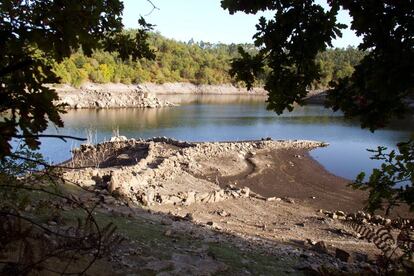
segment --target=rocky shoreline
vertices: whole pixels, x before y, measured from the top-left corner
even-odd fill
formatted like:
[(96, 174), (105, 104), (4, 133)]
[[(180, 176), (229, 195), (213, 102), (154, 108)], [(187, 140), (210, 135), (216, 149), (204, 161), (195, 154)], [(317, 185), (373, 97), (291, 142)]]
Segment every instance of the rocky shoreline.
[[(391, 235), (397, 235), (406, 221), (368, 214), (360, 211), (367, 194), (347, 188), (348, 181), (332, 175), (310, 157), (307, 151), (328, 145), (322, 142), (302, 140), (274, 141), (268, 138), (256, 141), (218, 142), (186, 142), (163, 137), (157, 137), (145, 140), (117, 136), (106, 142), (95, 145), (83, 145), (73, 151), (73, 158), (62, 164), (62, 173), (67, 182), (80, 185), (92, 202), (97, 202), (108, 213), (130, 217), (151, 217), (151, 223), (162, 229), (161, 238), (175, 242), (192, 241), (190, 246), (202, 242), (202, 253), (212, 249), (217, 242), (233, 246), (233, 250), (254, 253), (259, 247), (265, 254), (276, 258), (293, 260), (295, 264), (290, 264), (282, 270), (292, 273), (303, 272), (318, 273), (322, 267), (345, 273), (378, 273), (376, 259), (382, 252), (375, 244), (366, 240), (366, 233), (375, 233), (385, 227), (392, 227)], [(206, 255), (198, 256), (187, 252), (189, 244), (182, 245), (186, 258), (200, 262), (209, 263), (204, 268), (193, 264), (189, 267), (177, 258), (177, 249), (172, 250), (172, 260), (164, 261), (157, 259), (148, 263), (144, 269), (156, 273), (163, 271), (165, 264), (179, 272), (185, 266), (189, 275), (211, 275), (205, 271), (221, 272), (230, 270), (229, 266)], [(126, 260), (121, 261), (137, 270), (142, 269)]]
[(48, 85), (56, 90), (60, 99), (57, 104), (65, 104), (67, 109), (78, 109), (87, 108), (91, 109), (112, 108), (155, 108), (176, 106), (176, 104), (160, 99), (156, 95), (177, 95), (181, 94), (194, 95), (251, 95), (264, 96), (268, 93), (262, 88), (254, 88), (251, 92), (244, 88), (236, 87), (230, 84), (216, 85), (197, 85), (189, 83), (171, 83), (159, 84), (147, 83), (132, 85), (108, 83), (108, 84), (85, 83), (79, 89), (68, 85)]
[(153, 93), (146, 92), (139, 87), (131, 85), (106, 85), (88, 84), (78, 89), (68, 86), (63, 86), (55, 87), (56, 90), (60, 99), (56, 104), (64, 104), (67, 109), (85, 109), (122, 108), (155, 108), (175, 106), (175, 104), (158, 99)]
[(219, 184), (226, 178), (248, 173), (254, 173), (255, 169), (250, 167), (262, 167), (253, 158), (257, 151), (267, 151), (288, 148), (312, 149), (326, 144), (312, 141), (273, 141), (269, 140), (259, 141), (216, 143), (193, 143), (178, 141), (168, 138), (162, 137), (145, 140), (126, 139), (125, 137), (114, 137), (112, 142), (106, 142), (96, 145), (84, 145), (73, 151), (73, 158), (66, 163), (73, 167), (87, 167), (84, 169), (70, 170), (66, 172), (64, 178), (70, 181), (79, 183), (85, 186), (100, 187), (130, 200), (141, 205), (147, 206), (157, 204), (178, 204), (209, 203), (222, 201), (230, 198), (249, 197), (251, 189), (232, 185)]

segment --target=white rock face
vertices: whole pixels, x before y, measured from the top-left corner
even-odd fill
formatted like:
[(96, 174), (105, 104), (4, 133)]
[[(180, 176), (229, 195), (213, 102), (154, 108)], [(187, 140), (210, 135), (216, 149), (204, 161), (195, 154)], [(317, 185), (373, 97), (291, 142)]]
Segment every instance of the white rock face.
[(93, 109), (114, 108), (125, 108), (129, 107), (152, 108), (156, 108), (170, 106), (174, 106), (174, 104), (164, 101), (159, 100), (155, 95), (155, 94), (143, 89), (139, 86), (115, 84), (102, 85), (92, 84), (88, 84), (78, 89), (67, 87), (68, 86), (56, 88), (56, 90), (60, 99), (56, 104), (65, 104), (67, 109), (95, 108)]

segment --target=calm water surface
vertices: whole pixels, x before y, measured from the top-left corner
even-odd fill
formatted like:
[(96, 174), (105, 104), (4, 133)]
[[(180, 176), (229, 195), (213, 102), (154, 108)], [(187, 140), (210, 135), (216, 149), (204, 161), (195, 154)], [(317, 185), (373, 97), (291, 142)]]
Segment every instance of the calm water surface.
[[(265, 97), (251, 96), (217, 96), (213, 95), (203, 96), (185, 95), (181, 96), (163, 96), (170, 101), (180, 103), (178, 107), (155, 109), (122, 109), (100, 110), (72, 110), (62, 116), (66, 127), (62, 129), (51, 128), (46, 132), (65, 134), (86, 137), (88, 132), (93, 134), (94, 143), (109, 139), (115, 129), (119, 129), (120, 135), (137, 138), (147, 138), (157, 136), (165, 136), (187, 141), (221, 141), (259, 139), (263, 137), (271, 137), (275, 139), (308, 139), (328, 142), (331, 146), (311, 151), (311, 155), (331, 172), (339, 176), (352, 179), (362, 170), (369, 172), (374, 167), (378, 166), (378, 163), (369, 159), (370, 153), (365, 150), (369, 148), (375, 148), (380, 145), (395, 149), (395, 143), (414, 137), (414, 118), (411, 117), (397, 123), (393, 123), (389, 128), (372, 133), (367, 130), (361, 129), (357, 121), (350, 121), (343, 118), (341, 113), (336, 113), (317, 105), (311, 105), (296, 108), (293, 112), (284, 114), (279, 116), (265, 109)], [(43, 139), (41, 151), (50, 162), (59, 162), (70, 158), (70, 149), (79, 145), (75, 142), (66, 143), (52, 139)]]

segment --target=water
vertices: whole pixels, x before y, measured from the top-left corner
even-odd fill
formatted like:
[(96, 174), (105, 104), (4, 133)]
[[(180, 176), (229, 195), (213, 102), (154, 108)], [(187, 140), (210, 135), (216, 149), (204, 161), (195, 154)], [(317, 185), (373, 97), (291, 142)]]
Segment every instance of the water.
[[(265, 109), (265, 98), (256, 96), (218, 96), (214, 95), (204, 96), (184, 95), (179, 97), (163, 96), (169, 100), (180, 103), (178, 107), (155, 109), (122, 109), (100, 110), (72, 110), (62, 116), (65, 123), (65, 129), (50, 128), (47, 132), (86, 137), (88, 131), (92, 136), (94, 142), (109, 140), (114, 130), (119, 129), (119, 134), (132, 138), (147, 138), (157, 136), (165, 136), (187, 141), (222, 141), (259, 139), (263, 137), (271, 137), (275, 139), (308, 139), (328, 142), (331, 146), (324, 148), (316, 149), (311, 152), (312, 157), (321, 163), (327, 169), (335, 174), (352, 180), (361, 170), (369, 172), (380, 163), (369, 159), (371, 153), (367, 152), (366, 148), (375, 148), (379, 145), (394, 148), (397, 142), (407, 140), (414, 137), (414, 117), (399, 122), (391, 124), (389, 128), (371, 133), (370, 131), (361, 129), (357, 121), (345, 120), (341, 113), (336, 113), (317, 105), (311, 105), (297, 108), (291, 113), (287, 113), (280, 116)], [(80, 144), (73, 141), (66, 143), (52, 139), (43, 139), (41, 151), (49, 161), (54, 163), (64, 161), (70, 157), (70, 149)]]

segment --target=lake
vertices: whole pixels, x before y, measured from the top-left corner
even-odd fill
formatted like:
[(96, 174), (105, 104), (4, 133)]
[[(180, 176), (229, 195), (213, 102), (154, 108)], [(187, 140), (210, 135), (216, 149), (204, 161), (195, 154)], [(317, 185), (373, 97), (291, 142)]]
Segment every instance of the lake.
[[(132, 138), (148, 138), (156, 136), (165, 136), (188, 141), (224, 141), (260, 139), (264, 137), (270, 137), (274, 139), (307, 139), (328, 142), (330, 146), (311, 151), (311, 156), (323, 165), (326, 169), (335, 174), (352, 180), (361, 171), (370, 172), (374, 167), (378, 166), (378, 162), (369, 159), (371, 153), (367, 152), (366, 148), (375, 148), (379, 145), (394, 148), (397, 142), (404, 141), (414, 137), (414, 120), (412, 116), (402, 121), (392, 123), (388, 128), (372, 133), (368, 130), (360, 128), (358, 121), (345, 120), (341, 113), (332, 111), (319, 105), (310, 105), (303, 107), (298, 107), (291, 113), (287, 112), (279, 116), (275, 113), (266, 110), (265, 97), (259, 96), (189, 95), (160, 96), (160, 97), (179, 104), (179, 106), (156, 109), (127, 109), (71, 110), (62, 116), (65, 124), (65, 129), (58, 129), (51, 127), (45, 133), (56, 133), (84, 137), (89, 136), (94, 143), (109, 140), (115, 130), (119, 130), (119, 134)], [(66, 143), (53, 139), (43, 139), (41, 151), (49, 162), (57, 163), (70, 158), (70, 150), (80, 144), (74, 141)]]

